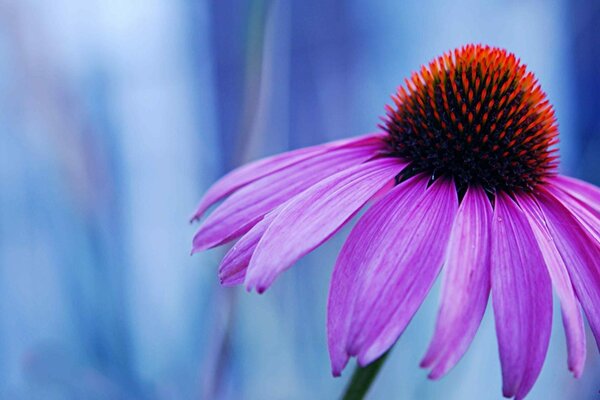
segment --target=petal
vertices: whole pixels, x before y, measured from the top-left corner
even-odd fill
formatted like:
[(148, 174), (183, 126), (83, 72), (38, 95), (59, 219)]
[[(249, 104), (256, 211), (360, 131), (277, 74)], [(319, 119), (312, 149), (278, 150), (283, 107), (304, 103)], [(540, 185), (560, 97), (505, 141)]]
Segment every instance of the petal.
[(593, 206), (596, 210), (600, 210), (600, 188), (586, 182), (574, 178), (558, 175), (549, 180), (553, 183), (571, 195), (580, 200)]
[(562, 203), (550, 193), (545, 191), (535, 195), (544, 215), (550, 233), (567, 269), (577, 296), (584, 310), (597, 343), (600, 349), (600, 248), (586, 232), (578, 221)]
[(196, 211), (191, 219), (193, 221), (199, 219), (210, 206), (228, 195), (254, 181), (277, 171), (291, 166), (320, 154), (330, 151), (334, 151), (340, 148), (367, 145), (371, 144), (381, 138), (381, 133), (375, 133), (354, 138), (341, 140), (286, 152), (258, 160), (240, 167), (230, 172), (211, 186), (201, 200)]
[(246, 285), (249, 290), (256, 287), (258, 292), (264, 291), (278, 275), (303, 256), (317, 247), (329, 238), (353, 216), (364, 204), (399, 173), (406, 166), (395, 158), (383, 158), (352, 167), (321, 181), (289, 201), (277, 216), (265, 233), (252, 257), (246, 278)]
[(483, 317), (487, 305), (490, 289), (490, 229), (492, 214), (491, 204), (484, 190), (477, 187), (468, 189), (462, 201), (453, 225), (446, 256), (442, 286), (441, 304), (436, 324), (435, 333), (421, 366), (426, 368), (433, 367), (429, 377), (433, 379), (439, 378), (448, 372), (459, 360), (466, 351), (473, 339)]
[(505, 397), (523, 398), (529, 391), (540, 373), (547, 350), (551, 328), (552, 308), (551, 283), (533, 233), (524, 214), (509, 196), (499, 192), (496, 197), (492, 228), (491, 281), (493, 302), (503, 381), (503, 393)]
[(568, 353), (568, 367), (573, 373), (575, 377), (580, 377), (584, 367), (586, 355), (586, 342), (584, 324), (577, 299), (565, 264), (547, 227), (545, 219), (535, 199), (529, 196), (519, 195), (517, 199), (529, 221), (546, 264), (552, 284), (555, 289), (560, 302), (564, 326), (566, 334)]
[(416, 176), (397, 186), (365, 213), (352, 231), (337, 260), (331, 285), (328, 308), (328, 338), (334, 376), (339, 375), (350, 355), (358, 355), (359, 363), (364, 365), (376, 359), (390, 347), (403, 331), (432, 285), (441, 266), (446, 245), (457, 206), (457, 198), (454, 185), (450, 182), (439, 180), (426, 190), (428, 177)]
[(332, 372), (334, 376), (339, 376), (347, 363), (349, 355), (346, 349), (348, 333), (353, 315), (356, 291), (359, 285), (362, 265), (366, 261), (354, 255), (364, 255), (369, 251), (373, 251), (379, 230), (378, 212), (385, 211), (395, 198), (403, 199), (407, 202), (414, 201), (426, 188), (427, 178), (416, 176), (402, 183), (381, 199), (359, 220), (346, 241), (337, 259), (330, 285), (327, 313), (327, 325), (328, 345), (332, 366)]
[(322, 154), (298, 163), (292, 168), (283, 169), (251, 183), (234, 193), (221, 204), (201, 225), (193, 241), (193, 253), (223, 244), (240, 236), (247, 231), (254, 225), (268, 212), (319, 181), (342, 170), (361, 163), (376, 155), (381, 144), (375, 144), (371, 146), (350, 147)]
[(591, 237), (598, 243), (600, 244), (600, 211), (597, 211), (587, 203), (579, 199), (573, 195), (553, 185), (547, 185), (546, 188), (549, 193), (563, 204), (583, 226)]
[(219, 268), (219, 279), (224, 286), (234, 286), (243, 283), (245, 278), (248, 265), (259, 241), (269, 226), (273, 221), (278, 212), (279, 208), (269, 213), (249, 231), (237, 241), (227, 253), (223, 259)]

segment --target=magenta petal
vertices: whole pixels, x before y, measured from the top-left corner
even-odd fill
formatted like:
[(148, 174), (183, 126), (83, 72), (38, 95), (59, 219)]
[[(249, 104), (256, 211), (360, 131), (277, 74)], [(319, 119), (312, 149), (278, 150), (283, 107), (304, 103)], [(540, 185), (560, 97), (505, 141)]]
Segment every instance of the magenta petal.
[(548, 229), (568, 271), (576, 294), (584, 310), (597, 343), (600, 349), (600, 247), (586, 232), (573, 216), (569, 210), (562, 205), (560, 201), (547, 191), (535, 195), (546, 220)]
[[(368, 261), (363, 258), (367, 251), (373, 252), (376, 244), (370, 240), (376, 240), (379, 229), (377, 211), (389, 213), (387, 207), (397, 196), (401, 198), (402, 191), (405, 191), (404, 196), (410, 196), (414, 198), (425, 192), (427, 177), (413, 177), (397, 186), (374, 205), (358, 222), (347, 239), (337, 259), (330, 285), (327, 314), (327, 325), (328, 345), (332, 366), (332, 372), (334, 376), (339, 376), (347, 363), (349, 358), (347, 347), (348, 334), (355, 304), (357, 287), (359, 286), (362, 270), (362, 264)], [(411, 199), (405, 199), (404, 203), (410, 202)], [(353, 255), (364, 255), (360, 258)]]
[(361, 163), (376, 155), (380, 144), (370, 146), (350, 147), (322, 154), (303, 161), (297, 164), (292, 168), (283, 169), (251, 183), (234, 193), (221, 204), (201, 225), (193, 240), (193, 251), (195, 252), (220, 245), (232, 240), (246, 232), (268, 212), (319, 181), (342, 170)]
[(550, 181), (574, 197), (584, 202), (593, 206), (596, 210), (600, 211), (600, 188), (586, 182), (573, 178), (560, 175), (552, 178)]
[(544, 265), (544, 259), (537, 245), (534, 234), (524, 214), (510, 197), (502, 193), (497, 193), (492, 226), (491, 278), (493, 305), (502, 371), (504, 396), (522, 398), (528, 393), (540, 373), (547, 350), (551, 330), (552, 308), (552, 295), (550, 279)]
[(299, 149), (287, 152), (255, 161), (235, 169), (224, 176), (211, 186), (201, 200), (191, 220), (199, 220), (210, 206), (240, 188), (256, 180), (282, 169), (327, 151), (326, 147), (322, 145)]
[(351, 353), (357, 354), (360, 365), (365, 365), (375, 360), (391, 347), (407, 326), (433, 284), (441, 268), (445, 251), (458, 205), (456, 190), (453, 182), (438, 180), (413, 203), (398, 208), (397, 212), (403, 215), (390, 223), (390, 233), (397, 236), (391, 240), (383, 239), (390, 253), (384, 255), (378, 250), (376, 256), (382, 262), (367, 270), (369, 274), (363, 282), (358, 297), (355, 310), (356, 314), (351, 326), (348, 347)]
[(576, 193), (566, 191), (553, 185), (547, 185), (546, 188), (550, 194), (562, 203), (575, 217), (582, 225), (593, 239), (600, 245), (600, 211), (593, 208), (590, 204), (578, 198)]
[(249, 231), (237, 241), (227, 253), (223, 259), (219, 268), (219, 279), (224, 286), (234, 286), (243, 283), (245, 278), (247, 269), (251, 258), (259, 241), (269, 226), (273, 221), (278, 212), (279, 208), (265, 215), (263, 219), (259, 222)]
[(405, 328), (432, 285), (439, 271), (457, 206), (457, 197), (454, 185), (450, 182), (439, 180), (426, 190), (427, 177), (418, 176), (398, 185), (366, 212), (351, 232), (337, 260), (331, 284), (328, 308), (328, 341), (334, 375), (339, 375), (350, 355), (358, 355), (359, 363), (364, 365), (379, 357), (394, 343)]
[(202, 199), (191, 219), (192, 221), (199, 219), (210, 206), (228, 195), (254, 181), (277, 171), (291, 166), (320, 154), (341, 148), (365, 145), (370, 145), (381, 138), (381, 133), (375, 133), (354, 138), (341, 140), (291, 151), (258, 160), (240, 167), (230, 172), (212, 185)]
[(433, 367), (429, 377), (433, 379), (439, 378), (448, 372), (459, 360), (465, 352), (473, 339), (485, 312), (490, 290), (490, 236), (492, 209), (490, 202), (484, 190), (476, 186), (468, 189), (460, 205), (452, 230), (446, 254), (442, 287), (441, 304), (436, 324), (435, 332), (426, 355), (421, 363), (421, 367)]
[(278, 275), (303, 256), (323, 243), (351, 218), (364, 204), (399, 173), (406, 166), (395, 158), (383, 158), (352, 167), (321, 181), (294, 198), (287, 203), (264, 234), (252, 257), (245, 282), (249, 290), (255, 287), (260, 292), (264, 291)]
[(537, 203), (533, 197), (519, 195), (518, 200), (529, 221), (544, 259), (554, 288), (560, 301), (564, 327), (566, 333), (568, 352), (568, 365), (575, 377), (580, 377), (583, 371), (586, 355), (586, 342), (584, 324), (577, 299), (565, 264), (553, 240), (552, 236), (548, 230), (546, 222)]
[(568, 361), (569, 369), (577, 379), (581, 376), (585, 363), (586, 347), (585, 330), (578, 301), (565, 264), (548, 229), (546, 221), (535, 199), (529, 196), (519, 195), (518, 200), (529, 221), (534, 234), (547, 266), (553, 286), (560, 301), (563, 323), (567, 339), (567, 348), (569, 355)]

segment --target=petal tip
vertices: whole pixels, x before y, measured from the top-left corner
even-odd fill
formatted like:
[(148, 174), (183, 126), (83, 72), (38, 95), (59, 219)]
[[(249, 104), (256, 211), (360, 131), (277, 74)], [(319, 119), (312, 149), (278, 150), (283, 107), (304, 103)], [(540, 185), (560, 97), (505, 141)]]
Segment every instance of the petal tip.
[(197, 221), (201, 218), (205, 211), (205, 209), (201, 208), (197, 208), (196, 211), (193, 212), (188, 219), (189, 223), (193, 223)]
[(263, 294), (268, 288), (268, 286), (263, 283), (259, 282), (255, 282), (255, 280), (253, 279), (246, 279), (245, 285), (246, 287), (246, 291), (250, 293), (254, 290), (259, 294)]
[(259, 285), (256, 281), (255, 277), (251, 275), (251, 271), (249, 270), (247, 271), (244, 282), (245, 288), (248, 293), (250, 293), (254, 290), (256, 290), (258, 294), (259, 293), (260, 293), (259, 289)]
[(268, 288), (264, 285), (260, 285), (256, 287), (256, 290), (258, 294), (263, 294), (267, 289)]
[(335, 349), (334, 351), (330, 346), (331, 372), (334, 377), (340, 377), (343, 371), (349, 360), (349, 356), (346, 352), (338, 353)]
[(503, 387), (502, 390), (503, 397), (507, 398), (511, 398), (515, 396), (515, 392), (514, 388), (507, 388)]
[(202, 231), (199, 231), (193, 239), (192, 244), (192, 249), (193, 253), (199, 252), (202, 251), (218, 246), (218, 244), (216, 244), (204, 235)]
[(243, 283), (243, 279), (237, 279), (229, 277), (219, 277), (219, 281), (222, 286), (228, 288), (237, 286), (242, 284)]
[(431, 357), (428, 357), (427, 355), (420, 361), (419, 366), (420, 368), (424, 368), (425, 369), (430, 368), (433, 363), (433, 361)]
[(572, 374), (575, 379), (579, 379), (581, 376), (583, 372), (583, 368), (581, 367), (576, 367), (570, 366), (568, 369)]
[(433, 380), (439, 380), (443, 375), (443, 373), (438, 372), (440, 371), (432, 370), (427, 376), (428, 379)]

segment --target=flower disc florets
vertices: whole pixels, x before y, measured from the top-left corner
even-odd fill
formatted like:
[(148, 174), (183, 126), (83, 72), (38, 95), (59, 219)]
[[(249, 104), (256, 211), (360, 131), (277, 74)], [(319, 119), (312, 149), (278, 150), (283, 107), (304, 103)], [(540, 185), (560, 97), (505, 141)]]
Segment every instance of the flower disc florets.
[(557, 127), (553, 109), (532, 73), (513, 55), (501, 49), (473, 45), (469, 45), (439, 57), (406, 81), (406, 88), (400, 87), (393, 99), (395, 107), (386, 106), (387, 114), (381, 127), (389, 133), (388, 140), (391, 154), (403, 158), (411, 163), (411, 174), (426, 172), (435, 177), (444, 176), (452, 177), (459, 189), (471, 185), (480, 185), (490, 192), (500, 191), (531, 190), (547, 176), (553, 174), (556, 168), (555, 145), (557, 141)]

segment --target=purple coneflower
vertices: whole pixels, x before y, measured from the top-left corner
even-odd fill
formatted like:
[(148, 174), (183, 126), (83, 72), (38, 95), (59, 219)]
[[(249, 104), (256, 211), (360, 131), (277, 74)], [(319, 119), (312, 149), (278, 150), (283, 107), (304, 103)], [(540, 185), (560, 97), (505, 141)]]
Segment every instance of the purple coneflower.
[(364, 366), (381, 357), (397, 341), (443, 268), (441, 299), (434, 335), (422, 363), (433, 380), (446, 374), (465, 353), (479, 326), (491, 291), (502, 372), (504, 396), (522, 398), (528, 393), (540, 373), (550, 339), (553, 286), (560, 302), (568, 349), (568, 367), (577, 378), (582, 374), (585, 358), (585, 330), (580, 305), (586, 315), (597, 342), (600, 338), (600, 188), (556, 173), (557, 130), (554, 112), (535, 78), (515, 56), (501, 49), (470, 45), (441, 56), (412, 76), (394, 97), (378, 133), (293, 151), (257, 161), (229, 173), (208, 190), (193, 218), (198, 220), (213, 203), (226, 198), (203, 222), (193, 241), (194, 253), (238, 239), (223, 260), (218, 273), (223, 285), (241, 285), (264, 292), (279, 274), (327, 240), (368, 203), (373, 203), (353, 228), (338, 257), (331, 282), (328, 309), (328, 341), (333, 374), (339, 376), (352, 355)]

